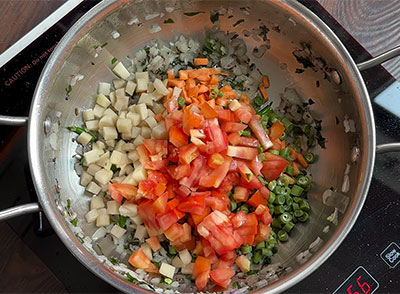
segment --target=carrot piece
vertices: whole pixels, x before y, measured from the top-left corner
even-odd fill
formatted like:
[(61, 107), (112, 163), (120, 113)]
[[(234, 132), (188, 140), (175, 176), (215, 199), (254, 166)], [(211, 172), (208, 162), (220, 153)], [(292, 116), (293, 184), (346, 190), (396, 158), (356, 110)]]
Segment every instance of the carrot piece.
[(211, 68), (210, 70), (212, 74), (221, 74), (221, 69), (219, 68)]
[(223, 97), (225, 98), (232, 99), (237, 99), (237, 93), (233, 91), (228, 91), (230, 92), (225, 92)]
[(242, 93), (240, 97), (240, 102), (242, 102), (246, 104), (249, 104), (250, 103), (250, 99), (246, 93)]
[(196, 85), (196, 81), (194, 79), (190, 78), (186, 81), (186, 90), (190, 90), (188, 89), (195, 87)]
[(207, 102), (210, 106), (210, 107), (214, 109), (215, 107), (215, 100), (213, 99), (209, 100)]
[(207, 84), (210, 80), (210, 76), (208, 75), (199, 75), (198, 77), (197, 75), (197, 79), (201, 82), (207, 82)]
[(218, 99), (216, 99), (216, 104), (221, 106), (223, 107), (227, 105), (228, 103), (228, 101), (226, 99), (222, 98)]
[(256, 191), (250, 198), (247, 202), (249, 204), (254, 207), (256, 207), (261, 204), (262, 205), (267, 205), (268, 203), (267, 199), (265, 199), (262, 195), (260, 191)]
[(266, 91), (266, 89), (261, 83), (259, 86), (259, 89), (265, 101), (268, 101), (269, 97)]
[(186, 70), (180, 70), (179, 73), (179, 79), (183, 80), (187, 80), (189, 78), (188, 71)]
[(211, 261), (207, 258), (200, 256), (198, 256), (194, 264), (192, 276), (195, 278), (200, 274), (204, 272), (209, 271), (211, 268)]
[(296, 160), (297, 158), (297, 152), (291, 147), (289, 147), (290, 152), (289, 155), (293, 160)]
[(200, 87), (197, 86), (189, 88), (187, 93), (189, 97), (193, 98), (198, 96), (199, 92), (199, 88)]
[(168, 75), (168, 79), (174, 79), (175, 78), (174, 71), (175, 70), (171, 69), (167, 71)]
[(219, 117), (218, 116), (218, 113), (208, 104), (210, 103), (204, 102), (203, 103), (199, 105), (201, 113), (203, 114), (206, 119), (215, 118)]
[(219, 80), (217, 76), (214, 74), (211, 76), (211, 78), (209, 82), (211, 84), (218, 84)]
[(194, 104), (199, 105), (200, 103), (198, 99), (194, 97), (192, 99), (192, 104)]
[(287, 178), (289, 180), (289, 184), (294, 184), (295, 182), (295, 180), (293, 178), (286, 174), (283, 174), (283, 176)]
[(168, 81), (168, 85), (171, 86), (182, 88), (185, 86), (185, 81), (174, 78), (175, 79), (169, 79)]
[(194, 58), (194, 65), (201, 66), (201, 65), (205, 66), (208, 65), (209, 60), (207, 59), (209, 58)]
[(208, 87), (204, 85), (200, 85), (199, 89), (199, 93), (205, 93), (209, 91), (209, 88)]
[(264, 75), (262, 78), (262, 83), (265, 88), (269, 88), (270, 85), (268, 76)]
[(201, 103), (206, 102), (206, 99), (204, 94), (200, 94), (198, 97), (199, 103)]
[(211, 69), (209, 68), (199, 68), (201, 69), (194, 70), (189, 72), (189, 78), (197, 78), (199, 76), (204, 75), (208, 75), (212, 74)]
[(309, 167), (308, 166), (308, 164), (301, 153), (297, 153), (297, 160), (300, 164), (301, 165), (305, 168)]
[(232, 91), (232, 87), (230, 85), (226, 85), (219, 90), (223, 92), (228, 92)]
[(297, 164), (298, 163), (292, 162), (291, 165), (293, 168), (293, 176), (297, 176), (300, 172), (299, 168)]
[(158, 122), (162, 121), (163, 119), (163, 117), (161, 113), (160, 113), (156, 115), (155, 118), (157, 121)]

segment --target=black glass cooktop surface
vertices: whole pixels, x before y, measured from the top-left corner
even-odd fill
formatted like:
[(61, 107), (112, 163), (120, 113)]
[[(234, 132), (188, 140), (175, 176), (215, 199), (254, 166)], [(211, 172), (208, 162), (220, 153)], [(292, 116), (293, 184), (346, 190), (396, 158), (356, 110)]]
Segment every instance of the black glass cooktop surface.
[[(287, 291), (287, 293), (352, 293), (356, 294), (379, 293), (400, 293), (399, 265), (400, 261), (400, 178), (399, 174), (400, 154), (391, 153), (377, 156), (373, 178), (366, 202), (355, 225), (343, 243), (325, 263), (307, 278)], [(10, 115), (27, 115), (35, 85), (42, 69), (51, 52), (65, 32), (79, 17), (99, 1), (84, 1), (25, 49), (1, 68), (0, 113)], [(49, 225), (44, 215), (38, 213), (33, 215), (27, 215), (8, 221), (23, 240), (43, 261), (69, 292), (119, 292), (94, 275), (76, 260), (65, 247)], [(0, 209), (37, 200), (29, 171), (27, 150), (26, 127), (0, 127), (0, 184), (3, 188), (0, 204)], [(393, 95), (399, 97), (400, 87), (390, 74), (380, 66), (362, 72), (371, 96), (376, 123), (378, 143), (393, 142), (400, 139), (400, 112), (398, 106), (393, 108)], [(365, 60), (371, 56), (315, 1), (300, 0), (323, 19), (335, 32), (346, 46), (356, 62)]]

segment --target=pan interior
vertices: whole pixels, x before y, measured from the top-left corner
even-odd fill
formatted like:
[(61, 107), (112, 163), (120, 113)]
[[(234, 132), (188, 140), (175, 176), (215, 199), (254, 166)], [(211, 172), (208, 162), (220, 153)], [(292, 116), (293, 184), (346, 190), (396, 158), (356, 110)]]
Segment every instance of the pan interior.
[[(269, 96), (275, 106), (279, 104), (281, 94), (287, 89), (294, 89), (305, 102), (311, 99), (315, 102), (311, 108), (314, 117), (322, 120), (323, 135), (326, 139), (326, 149), (316, 148), (318, 162), (312, 166), (313, 186), (309, 198), (312, 209), (307, 225), (296, 225), (289, 241), (279, 246), (279, 253), (272, 262), (280, 265), (279, 275), (272, 278), (259, 275), (255, 282), (267, 279), (268, 285), (261, 283), (253, 289), (273, 293), (284, 290), (310, 273), (328, 257), (343, 239), (353, 224), (363, 203), (370, 178), (375, 137), (371, 127), (373, 123), (367, 94), (353, 63), (335, 38), (320, 25), (318, 20), (306, 19), (302, 14), (312, 17), (303, 7), (290, 1), (236, 1), (105, 1), (78, 22), (60, 43), (47, 64), (38, 86), (31, 112), (30, 133), (30, 145), (31, 165), (41, 203), (54, 227), (66, 245), (77, 257), (97, 274), (125, 292), (138, 287), (128, 283), (103, 264), (104, 258), (97, 257), (96, 243), (102, 241), (93, 242), (93, 249), (83, 245), (75, 235), (91, 236), (96, 228), (86, 223), (84, 216), (87, 211), (90, 199), (79, 184), (79, 179), (74, 170), (77, 160), (73, 157), (79, 150), (77, 143), (72, 141), (73, 135), (65, 129), (66, 126), (83, 124), (76, 112), (93, 107), (98, 81), (110, 81), (115, 78), (110, 69), (110, 60), (114, 57), (128, 65), (126, 56), (133, 55), (135, 51), (153, 39), (173, 41), (181, 34), (203, 41), (206, 29), (210, 30), (215, 25), (210, 20), (210, 11), (219, 11), (219, 30), (233, 32), (245, 41), (250, 58), (270, 80)], [(314, 55), (324, 62), (331, 71), (315, 70), (303, 67), (293, 55), (294, 50), (302, 49), (304, 42), (309, 44)], [(337, 225), (326, 219), (335, 212), (335, 205), (325, 205), (322, 200), (323, 193), (330, 188), (349, 198), (347, 210), (337, 213)], [(258, 30), (262, 24), (268, 29), (267, 37), (271, 46), (260, 59), (252, 56), (253, 48), (263, 45), (266, 41), (252, 34), (253, 29)], [(78, 216), (78, 225), (82, 230), (74, 228), (65, 218), (69, 201), (71, 209)], [(67, 98), (65, 90), (71, 80), (71, 74), (85, 76), (73, 88), (71, 94)], [(344, 123), (348, 118), (354, 122), (355, 132), (345, 132)], [(50, 132), (46, 134), (43, 130), (44, 121), (51, 122)], [(96, 52), (92, 47), (107, 43), (95, 58)], [(343, 188), (346, 168), (350, 185)], [(178, 289), (183, 292), (191, 292), (183, 283)], [(112, 36), (115, 30), (121, 36), (115, 40)], [(184, 12), (201, 12), (192, 16), (185, 15)], [(165, 24), (163, 20), (172, 19), (174, 23)], [(157, 26), (162, 30), (152, 33)], [(335, 71), (339, 74), (341, 83), (338, 80)], [(117, 256), (112, 251), (108, 255)]]

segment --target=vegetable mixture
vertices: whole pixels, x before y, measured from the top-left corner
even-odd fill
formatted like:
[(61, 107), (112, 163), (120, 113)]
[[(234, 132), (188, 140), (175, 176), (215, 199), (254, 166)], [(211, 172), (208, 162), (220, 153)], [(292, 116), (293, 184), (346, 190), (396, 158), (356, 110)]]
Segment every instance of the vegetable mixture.
[[(152, 80), (148, 72), (136, 72), (133, 79), (126, 67), (113, 57), (112, 64), (113, 72), (120, 78), (113, 81), (114, 91), (110, 83), (100, 83), (95, 107), (83, 112), (84, 127), (69, 127), (68, 129), (78, 134), (77, 142), (84, 146), (83, 162), (84, 170), (81, 175), (81, 184), (93, 196), (86, 218), (88, 223), (94, 222), (97, 227), (107, 227), (114, 240), (138, 240), (135, 246), (124, 247), (130, 252), (129, 263), (134, 269), (141, 269), (152, 275), (160, 275), (162, 283), (171, 284), (176, 274), (182, 273), (195, 282), (198, 290), (228, 288), (237, 270), (249, 275), (256, 273), (252, 266), (271, 263), (271, 258), (278, 250), (280, 242), (286, 242), (296, 223), (305, 223), (309, 217), (310, 206), (306, 198), (311, 185), (311, 180), (305, 169), (317, 159), (312, 152), (302, 152), (294, 139), (305, 127), (275, 113), (268, 101), (269, 78), (262, 75), (256, 96), (249, 97), (242, 85), (237, 91), (233, 75), (216, 66), (202, 53), (189, 65), (179, 70), (169, 69), (164, 80), (161, 73)], [(153, 258), (161, 251), (166, 251), (168, 258)], [(215, 41), (206, 40), (206, 49), (215, 45)], [(240, 283), (235, 282), (233, 287), (240, 287)]]

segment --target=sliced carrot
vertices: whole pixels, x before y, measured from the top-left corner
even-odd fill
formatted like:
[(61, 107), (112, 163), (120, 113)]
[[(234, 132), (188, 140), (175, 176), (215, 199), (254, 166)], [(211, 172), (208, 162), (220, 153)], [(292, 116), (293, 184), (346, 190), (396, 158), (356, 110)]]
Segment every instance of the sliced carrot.
[(206, 102), (200, 104), (200, 110), (202, 114), (203, 114), (206, 119), (216, 118), (218, 117), (218, 113)]
[(209, 75), (201, 75), (197, 76), (197, 79), (201, 82), (209, 83), (210, 79), (211, 79)]
[(208, 87), (204, 85), (200, 85), (199, 88), (199, 93), (205, 93), (209, 91), (209, 88)]
[(189, 78), (188, 71), (186, 70), (180, 70), (179, 73), (179, 79), (183, 80), (187, 80)]
[(210, 106), (210, 107), (214, 109), (215, 107), (215, 99), (210, 99), (212, 100), (208, 100), (207, 102)]
[(198, 97), (199, 103), (201, 103), (206, 102), (206, 98), (204, 94), (200, 94)]
[(162, 121), (163, 119), (163, 117), (161, 113), (160, 113), (156, 115), (155, 118), (157, 121), (158, 122)]
[(291, 165), (293, 168), (293, 173), (292, 171), (293, 176), (297, 176), (300, 172), (299, 168), (297, 164), (298, 163), (292, 162)]
[(218, 84), (219, 80), (217, 76), (214, 74), (211, 76), (211, 78), (209, 82), (211, 84)]
[(221, 106), (223, 107), (227, 105), (228, 105), (228, 101), (227, 100), (223, 98), (218, 98), (220, 99), (216, 99), (216, 104)]
[(199, 66), (203, 65), (204, 66), (208, 65), (208, 61), (209, 62), (208, 58), (194, 58), (194, 65)]
[(301, 165), (305, 168), (309, 167), (308, 166), (308, 164), (301, 153), (297, 153), (297, 160), (300, 164)]
[(194, 79), (190, 78), (186, 81), (186, 90), (190, 90), (188, 89), (195, 87), (196, 85), (196, 81)]
[(182, 80), (178, 80), (180, 79), (172, 78), (174, 79), (169, 79), (168, 81), (168, 85), (171, 86), (182, 88), (185, 86), (185, 82)]
[(187, 92), (188, 96), (192, 98), (197, 97), (199, 93), (199, 88), (198, 86), (194, 86), (194, 87), (189, 88)]
[(291, 147), (289, 147), (290, 152), (289, 155), (293, 160), (296, 160), (297, 158), (297, 152)]
[(268, 101), (269, 98), (267, 92), (266, 93), (266, 89), (261, 83), (259, 86), (259, 89), (265, 101)]
[(240, 97), (240, 101), (244, 103), (248, 104), (250, 103), (250, 99), (246, 93), (242, 93)]
[(270, 85), (268, 76), (264, 75), (262, 78), (262, 82), (264, 87), (267, 88), (269, 88)]
[(199, 68), (201, 69), (194, 70), (189, 72), (189, 78), (197, 78), (199, 76), (206, 75), (210, 75), (212, 73), (210, 69), (208, 68)]
[(232, 91), (232, 87), (230, 85), (226, 85), (224, 86), (219, 90), (223, 92), (228, 92)]
[(222, 74), (221, 71), (221, 69), (219, 68), (211, 68), (210, 70), (212, 74)]
[(223, 97), (225, 98), (232, 99), (237, 99), (238, 97), (237, 98), (237, 93), (233, 91), (228, 91), (230, 92), (225, 92)]
[(174, 79), (175, 78), (174, 71), (175, 70), (171, 69), (167, 71), (168, 75), (168, 79)]
[(247, 202), (247, 203), (256, 208), (257, 206), (261, 204), (262, 205), (267, 205), (268, 203), (267, 199), (265, 199), (262, 195), (260, 191), (256, 191), (250, 198)]

